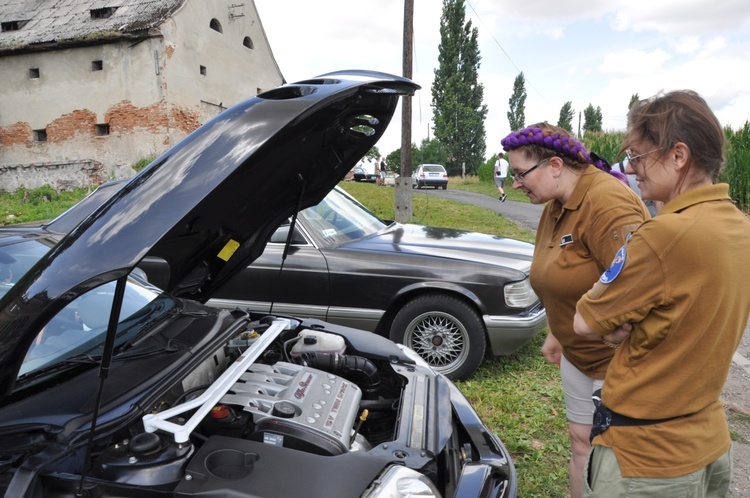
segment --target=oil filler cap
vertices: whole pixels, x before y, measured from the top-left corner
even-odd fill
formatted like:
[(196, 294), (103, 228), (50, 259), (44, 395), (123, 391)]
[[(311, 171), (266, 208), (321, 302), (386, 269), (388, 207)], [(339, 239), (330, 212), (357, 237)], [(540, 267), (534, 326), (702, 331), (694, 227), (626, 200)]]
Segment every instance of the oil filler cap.
[(286, 401), (281, 401), (274, 404), (272, 414), (280, 418), (291, 418), (295, 416), (296, 412), (295, 406), (291, 403)]

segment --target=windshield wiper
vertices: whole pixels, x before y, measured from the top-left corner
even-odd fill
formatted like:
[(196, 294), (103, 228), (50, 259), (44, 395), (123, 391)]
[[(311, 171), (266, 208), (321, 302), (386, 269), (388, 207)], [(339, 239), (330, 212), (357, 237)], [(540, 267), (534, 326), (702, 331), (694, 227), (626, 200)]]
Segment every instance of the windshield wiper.
[(83, 365), (97, 365), (101, 358), (101, 354), (92, 355), (87, 353), (82, 353), (57, 362), (42, 368), (36, 369), (19, 376), (18, 380), (21, 385), (37, 379), (54, 374), (61, 373), (78, 368)]

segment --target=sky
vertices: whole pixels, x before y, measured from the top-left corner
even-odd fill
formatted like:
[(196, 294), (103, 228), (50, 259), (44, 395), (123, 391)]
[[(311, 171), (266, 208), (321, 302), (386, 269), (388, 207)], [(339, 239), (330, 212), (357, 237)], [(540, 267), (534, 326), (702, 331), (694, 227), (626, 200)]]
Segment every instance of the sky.
[[(525, 124), (547, 121), (556, 125), (561, 107), (569, 100), (575, 112), (574, 127), (583, 126), (583, 110), (590, 104), (602, 110), (604, 130), (625, 130), (628, 103), (634, 93), (642, 99), (671, 90), (690, 89), (702, 94), (723, 125), (738, 129), (750, 120), (750, 0), (538, 0), (532, 3), (515, 0), (466, 0), (466, 19), (477, 29), (480, 54), (479, 82), (483, 85), (488, 114), (485, 120), (487, 157), (501, 151), (500, 140), (509, 133), (508, 103), (516, 76), (523, 71), (526, 82)], [(342, 69), (369, 69), (402, 75), (404, 0), (254, 0), (260, 19), (283, 77), (290, 83)], [(438, 62), (442, 0), (414, 0), (413, 80), (423, 87), (413, 99), (412, 141), (417, 144), (432, 136), (431, 87)], [(377, 146), (385, 156), (401, 146), (401, 106)]]

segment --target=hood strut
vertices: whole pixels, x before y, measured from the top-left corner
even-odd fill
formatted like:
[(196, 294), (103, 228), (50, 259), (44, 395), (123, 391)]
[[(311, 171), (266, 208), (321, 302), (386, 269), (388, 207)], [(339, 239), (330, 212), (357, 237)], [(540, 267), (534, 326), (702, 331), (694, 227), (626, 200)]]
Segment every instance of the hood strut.
[(298, 174), (296, 179), (300, 184), (300, 190), (296, 205), (296, 208), (292, 217), (284, 248), (282, 255), (282, 258), (273, 290), (269, 314), (273, 314), (273, 309), (276, 297), (278, 291), (278, 287), (281, 283), (281, 276), (291, 243), (296, 225), (298, 215), (301, 209), (301, 204), (304, 198), (306, 185), (306, 181), (302, 175)]
[(89, 461), (94, 441), (97, 421), (104, 388), (104, 384), (109, 372), (113, 354), (114, 347), (121, 309), (128, 277), (127, 274), (117, 279), (112, 308), (111, 307), (110, 314), (99, 373), (99, 381), (89, 434), (79, 487), (76, 493), (77, 498), (85, 496), (84, 491), (85, 480), (89, 469)]

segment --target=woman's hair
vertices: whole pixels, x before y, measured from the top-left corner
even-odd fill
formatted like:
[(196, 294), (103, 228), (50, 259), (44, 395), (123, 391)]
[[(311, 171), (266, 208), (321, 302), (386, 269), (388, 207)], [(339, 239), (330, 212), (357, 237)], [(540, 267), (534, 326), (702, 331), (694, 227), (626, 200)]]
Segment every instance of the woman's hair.
[(629, 129), (622, 151), (641, 141), (651, 142), (658, 148), (661, 156), (665, 155), (679, 142), (684, 143), (690, 151), (688, 165), (683, 171), (683, 180), (691, 171), (696, 170), (710, 177), (713, 182), (717, 181), (723, 164), (724, 134), (720, 123), (703, 98), (692, 90), (681, 90), (658, 95), (638, 102), (632, 106), (629, 115)]
[(532, 125), (516, 132), (511, 133), (500, 141), (505, 151), (520, 149), (527, 158), (539, 159), (539, 160), (555, 156), (560, 157), (565, 164), (575, 169), (585, 169), (590, 163), (598, 168), (611, 174), (627, 184), (627, 177), (619, 171), (612, 171), (610, 164), (595, 154), (588, 151), (583, 144), (570, 135), (568, 131), (563, 128), (543, 122)]

